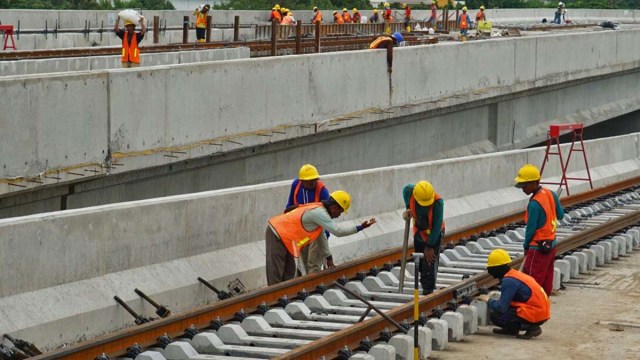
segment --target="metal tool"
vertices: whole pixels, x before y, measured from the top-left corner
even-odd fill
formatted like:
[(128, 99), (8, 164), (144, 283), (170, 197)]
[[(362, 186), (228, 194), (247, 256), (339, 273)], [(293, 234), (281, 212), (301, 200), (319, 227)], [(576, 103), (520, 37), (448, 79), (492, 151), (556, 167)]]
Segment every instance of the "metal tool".
[(402, 293), (403, 291), (405, 274), (406, 266), (406, 253), (408, 249), (408, 242), (410, 230), (410, 226), (411, 218), (409, 217), (405, 223), (405, 228), (401, 258), (401, 269), (400, 273), (398, 293)]

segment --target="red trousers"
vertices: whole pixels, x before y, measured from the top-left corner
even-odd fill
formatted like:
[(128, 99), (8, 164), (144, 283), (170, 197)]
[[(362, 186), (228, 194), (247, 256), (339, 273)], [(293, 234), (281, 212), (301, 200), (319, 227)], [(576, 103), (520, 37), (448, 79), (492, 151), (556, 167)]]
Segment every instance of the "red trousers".
[(537, 250), (531, 249), (527, 249), (523, 272), (534, 278), (543, 288), (547, 295), (551, 294), (553, 286), (554, 268), (554, 260), (557, 251), (554, 247), (549, 253), (544, 254)]

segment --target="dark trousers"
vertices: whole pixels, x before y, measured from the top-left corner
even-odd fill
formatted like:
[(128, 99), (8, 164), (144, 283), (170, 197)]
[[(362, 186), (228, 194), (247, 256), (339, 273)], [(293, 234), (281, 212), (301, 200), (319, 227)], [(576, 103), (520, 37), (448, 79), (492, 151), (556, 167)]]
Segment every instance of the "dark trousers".
[(197, 39), (205, 39), (206, 32), (206, 28), (196, 28), (196, 35)]
[[(421, 258), (419, 265), (420, 281), (423, 291), (423, 296), (433, 292), (435, 288), (438, 268), (440, 248), (441, 241), (443, 236), (441, 236), (434, 250), (435, 254), (435, 261), (429, 265), (425, 258)], [(414, 248), (415, 252), (423, 253), (426, 247), (425, 243), (421, 239), (417, 232), (414, 238)]]
[(492, 311), (490, 315), (491, 322), (495, 325), (505, 330), (514, 334), (521, 330), (529, 330), (530, 328), (542, 325), (545, 321), (537, 323), (532, 323), (524, 319), (517, 316), (515, 307), (510, 307), (506, 312), (500, 313)]
[(272, 285), (295, 278), (296, 268), (295, 259), (288, 251), (282, 242), (282, 241), (271, 229), (267, 224), (265, 235), (266, 247), (266, 272), (268, 285)]
[(557, 251), (554, 247), (549, 253), (545, 254), (538, 250), (530, 248), (526, 252), (525, 262), (523, 270), (524, 273), (529, 275), (534, 278), (545, 291), (547, 295), (551, 294), (553, 288), (554, 268), (554, 261)]

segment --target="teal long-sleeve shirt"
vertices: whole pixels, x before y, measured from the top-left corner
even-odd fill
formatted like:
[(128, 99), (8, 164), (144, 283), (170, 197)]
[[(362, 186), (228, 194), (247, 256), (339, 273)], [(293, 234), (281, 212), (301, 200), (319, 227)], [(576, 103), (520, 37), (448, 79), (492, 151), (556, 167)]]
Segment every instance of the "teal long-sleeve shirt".
[[(441, 236), (444, 208), (444, 202), (442, 198), (432, 204), (433, 210), (433, 224), (431, 224), (431, 232), (429, 236), (429, 240), (427, 246), (431, 247), (435, 247)], [(406, 209), (409, 209), (410, 198), (413, 192), (414, 184), (408, 184), (403, 189), (403, 197)], [(427, 207), (417, 204), (416, 209), (417, 215), (428, 219), (428, 213), (430, 208), (428, 205)]]
[[(541, 205), (536, 201), (530, 200), (527, 207), (528, 215), (528, 219), (525, 232), (525, 238), (523, 246), (525, 250), (529, 248), (529, 245), (537, 229), (539, 229), (543, 227), (547, 220), (546, 215)], [(556, 207), (556, 214), (558, 221), (564, 218), (564, 211), (561, 205), (558, 197), (555, 192), (551, 191), (553, 195)], [(556, 241), (554, 238), (553, 246), (556, 247)], [(539, 190), (530, 196), (532, 198)], [(535, 249), (536, 247), (531, 247)]]

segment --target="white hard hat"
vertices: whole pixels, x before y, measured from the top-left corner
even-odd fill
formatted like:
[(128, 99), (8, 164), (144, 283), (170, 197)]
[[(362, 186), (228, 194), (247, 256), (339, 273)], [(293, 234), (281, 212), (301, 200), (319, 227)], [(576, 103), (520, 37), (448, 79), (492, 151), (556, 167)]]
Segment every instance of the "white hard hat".
[(564, 3), (563, 2), (559, 2), (558, 6), (564, 6)]

